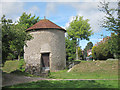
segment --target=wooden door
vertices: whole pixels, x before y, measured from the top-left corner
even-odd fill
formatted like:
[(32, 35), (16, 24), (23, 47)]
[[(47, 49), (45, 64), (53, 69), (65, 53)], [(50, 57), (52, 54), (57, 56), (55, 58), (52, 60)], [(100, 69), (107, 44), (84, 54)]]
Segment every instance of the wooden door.
[(43, 53), (41, 58), (42, 60), (42, 66), (45, 67), (49, 67), (49, 53)]

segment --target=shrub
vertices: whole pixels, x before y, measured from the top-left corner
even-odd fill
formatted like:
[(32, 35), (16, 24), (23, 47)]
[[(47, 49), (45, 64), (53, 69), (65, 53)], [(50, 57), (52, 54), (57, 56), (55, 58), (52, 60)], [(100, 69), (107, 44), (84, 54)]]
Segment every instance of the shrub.
[(113, 58), (113, 55), (110, 51), (109, 47), (110, 43), (109, 45), (108, 40), (97, 44), (97, 46), (94, 46), (92, 49), (92, 55), (94, 59), (105, 60), (109, 58)]
[(92, 57), (96, 60), (97, 59), (96, 52), (96, 46), (93, 46), (92, 49)]
[(19, 62), (19, 69), (17, 69), (23, 72), (25, 71), (25, 63), (24, 59), (21, 59)]

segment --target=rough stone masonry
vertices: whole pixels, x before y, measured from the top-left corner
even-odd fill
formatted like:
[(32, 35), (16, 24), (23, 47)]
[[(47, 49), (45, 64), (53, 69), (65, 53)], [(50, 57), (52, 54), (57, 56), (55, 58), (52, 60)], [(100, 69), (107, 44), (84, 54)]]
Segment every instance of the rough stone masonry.
[(31, 27), (26, 30), (26, 31), (32, 35), (33, 39), (29, 41), (27, 41), (27, 48), (25, 45), (24, 50), (24, 57), (26, 64), (26, 71), (32, 74), (39, 75), (43, 72), (48, 70), (53, 71), (62, 70), (66, 67), (66, 63), (65, 46), (65, 33), (66, 31), (62, 28), (50, 21), (46, 19), (42, 19), (44, 20), (41, 20), (37, 23), (35, 24)]

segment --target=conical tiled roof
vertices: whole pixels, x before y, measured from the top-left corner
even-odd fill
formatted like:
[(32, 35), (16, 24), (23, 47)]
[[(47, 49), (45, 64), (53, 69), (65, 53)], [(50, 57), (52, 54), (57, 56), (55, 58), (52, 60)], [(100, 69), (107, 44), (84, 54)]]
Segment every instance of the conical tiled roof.
[(41, 20), (26, 30), (27, 31), (32, 30), (45, 29), (58, 29), (66, 31), (66, 30), (62, 28), (54, 23), (47, 19), (43, 19)]

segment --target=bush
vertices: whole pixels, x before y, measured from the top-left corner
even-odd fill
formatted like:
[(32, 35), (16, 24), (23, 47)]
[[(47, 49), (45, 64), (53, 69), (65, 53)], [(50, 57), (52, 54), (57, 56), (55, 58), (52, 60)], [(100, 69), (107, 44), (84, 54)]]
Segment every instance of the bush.
[(19, 62), (19, 69), (17, 69), (23, 72), (25, 71), (25, 63), (24, 59), (21, 59)]
[(111, 44), (108, 43), (108, 39), (107, 41), (104, 41), (97, 44), (97, 46), (94, 46), (92, 49), (92, 55), (94, 59), (105, 60), (109, 58), (113, 58), (113, 54), (110, 52), (109, 45)]
[(96, 52), (96, 46), (93, 46), (92, 49), (92, 57), (96, 60), (97, 59)]

